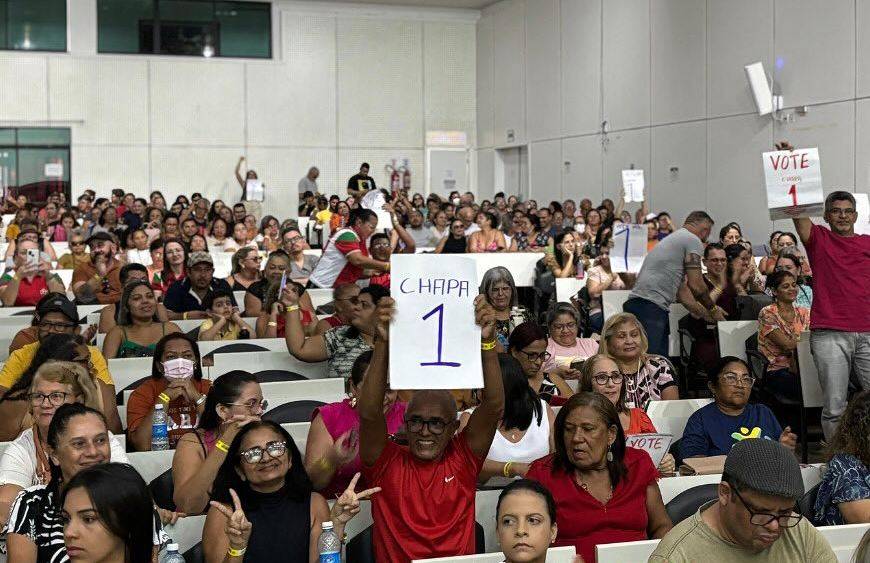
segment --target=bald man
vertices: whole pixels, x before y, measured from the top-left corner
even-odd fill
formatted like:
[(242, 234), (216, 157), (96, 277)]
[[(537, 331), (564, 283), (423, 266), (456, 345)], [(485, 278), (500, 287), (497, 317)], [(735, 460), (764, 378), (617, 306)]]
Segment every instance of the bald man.
[(414, 394), (406, 409), (405, 422), (408, 446), (400, 446), (388, 438), (383, 403), (387, 385), (389, 324), (392, 317), (392, 299), (382, 298), (376, 311), (378, 324), (373, 355), (359, 398), (360, 430), (360, 454), (368, 487), (380, 486), (382, 490), (372, 501), (375, 560), (405, 563), (413, 560), (475, 553), (475, 495), (478, 476), (490, 447), (504, 407), (503, 387), (495, 344), (495, 318), (493, 309), (479, 296), (475, 302), (477, 323), (481, 328), (484, 387), (483, 400), (470, 417), (467, 426), (459, 434), (455, 401), (447, 390), (422, 390)]

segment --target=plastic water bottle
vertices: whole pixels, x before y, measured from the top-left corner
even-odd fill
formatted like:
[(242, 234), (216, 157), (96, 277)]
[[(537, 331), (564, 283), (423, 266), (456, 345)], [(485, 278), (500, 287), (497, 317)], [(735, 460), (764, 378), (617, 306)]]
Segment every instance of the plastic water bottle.
[(322, 532), (318, 540), (319, 563), (341, 563), (341, 541), (333, 529), (333, 524), (330, 520), (322, 523)]
[(179, 545), (175, 543), (171, 543), (167, 545), (167, 549), (166, 554), (162, 560), (162, 563), (185, 563), (185, 559), (179, 552)]
[(167, 418), (163, 403), (157, 403), (154, 408), (152, 423), (152, 428), (151, 451), (169, 450)]

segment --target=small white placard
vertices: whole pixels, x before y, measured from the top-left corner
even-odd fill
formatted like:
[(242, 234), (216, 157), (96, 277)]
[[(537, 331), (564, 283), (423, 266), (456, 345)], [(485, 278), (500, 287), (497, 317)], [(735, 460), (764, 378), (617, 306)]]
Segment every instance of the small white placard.
[(854, 196), (856, 200), (857, 220), (855, 226), (855, 234), (861, 234), (870, 235), (870, 199), (866, 193), (855, 193)]
[(246, 182), (246, 199), (249, 201), (255, 201), (264, 202), (264, 186), (262, 181), (258, 179), (248, 179)]
[(433, 261), (430, 256), (396, 254), (391, 257), (391, 295), (395, 301), (395, 313), (390, 332), (390, 386), (394, 389), (474, 389), (483, 387), (483, 382), (480, 346), (480, 328), (475, 324), (474, 298), (479, 294), (475, 260), (467, 257), (444, 255)]
[(366, 193), (360, 201), (361, 207), (372, 210), (377, 214), (378, 220), (377, 230), (380, 231), (391, 228), (392, 224), (392, 219), (390, 213), (384, 210), (383, 206), (387, 204), (384, 195), (380, 190), (373, 190)]
[(47, 178), (62, 178), (64, 168), (62, 163), (46, 163), (44, 166), (44, 176)]
[(640, 202), (644, 201), (644, 190), (645, 186), (644, 173), (643, 169), (628, 169), (622, 171), (622, 176), (625, 202)]
[(611, 271), (614, 273), (639, 272), (647, 252), (647, 226), (633, 224), (629, 225), (614, 225), (613, 239), (613, 247), (610, 252)]
[(648, 433), (650, 434), (637, 434), (626, 437), (626, 446), (646, 451), (652, 459), (654, 466), (658, 467), (664, 456), (668, 453), (673, 437), (669, 434)]
[(762, 154), (768, 205), (771, 219), (785, 219), (801, 216), (813, 216), (823, 214), (824, 200), (819, 154), (817, 147), (792, 151), (780, 151), (766, 152)]

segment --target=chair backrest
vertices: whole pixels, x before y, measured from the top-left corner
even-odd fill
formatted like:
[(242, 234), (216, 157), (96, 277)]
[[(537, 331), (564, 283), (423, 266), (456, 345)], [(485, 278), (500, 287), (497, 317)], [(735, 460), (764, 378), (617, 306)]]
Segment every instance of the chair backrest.
[(803, 332), (797, 346), (798, 365), (801, 384), (802, 400), (804, 408), (817, 408), (823, 406), (823, 395), (819, 380), (819, 375), (816, 366), (812, 357), (809, 332)]
[(264, 352), (269, 350), (262, 346), (245, 342), (235, 342), (233, 343), (223, 345), (203, 355), (203, 358), (209, 358), (213, 359), (216, 354), (251, 352)]
[(149, 483), (148, 487), (155, 503), (158, 507), (175, 512), (176, 506), (173, 499), (174, 493), (174, 486), (171, 467)]
[(765, 356), (758, 351), (758, 333), (756, 332), (749, 336), (745, 341), (745, 348), (747, 361), (750, 371), (750, 375), (758, 381), (762, 380), (766, 374), (769, 362)]
[(122, 405), (126, 404), (126, 400), (129, 395), (137, 388), (152, 376), (149, 375), (131, 383), (121, 390), (116, 394), (116, 401), (118, 405)]
[(302, 375), (291, 371), (272, 369), (258, 371), (254, 373), (259, 383), (287, 381), (299, 381), (309, 379)]
[(814, 520), (814, 508), (816, 500), (821, 483), (818, 483), (804, 494), (798, 501), (798, 507), (799, 511), (803, 516), (812, 521)]
[(732, 355), (740, 358), (746, 361), (745, 341), (753, 332), (757, 332), (758, 328), (758, 321), (720, 321), (716, 324), (718, 335), (720, 356)]
[(672, 521), (675, 525), (695, 513), (699, 507), (718, 496), (718, 484), (706, 484), (693, 487), (679, 494), (666, 505), (666, 509)]
[(652, 401), (646, 406), (646, 411), (659, 433), (672, 434), (674, 441), (682, 437), (687, 420), (695, 411), (713, 401), (708, 398), (700, 398), (698, 399), (688, 399), (661, 401)]
[(328, 362), (309, 363), (298, 360), (285, 350), (278, 352), (242, 352), (230, 354), (219, 354), (214, 357), (214, 365), (209, 368), (209, 376), (212, 380), (229, 371), (237, 369), (248, 371), (282, 370), (300, 374), (309, 379), (324, 379), (328, 377)]
[[(415, 560), (414, 563), (499, 563), (503, 562), (505, 558), (503, 553), (499, 552), (497, 553), (491, 553), (449, 557)], [(576, 551), (574, 546), (563, 546), (561, 547), (552, 547), (547, 550), (546, 563), (574, 563), (576, 556)]]
[(622, 563), (647, 561), (657, 546), (660, 540), (646, 540), (648, 541), (624, 542), (608, 544), (600, 544), (596, 545), (596, 563)]
[(372, 526), (369, 526), (354, 537), (347, 543), (346, 550), (346, 559), (348, 562), (361, 563), (375, 563), (373, 548), (373, 531)]
[(184, 559), (186, 563), (204, 563), (204, 553), (202, 543), (201, 541), (194, 546), (183, 554)]
[(263, 419), (273, 421), (279, 423), (285, 423), (304, 422), (309, 421), (315, 408), (325, 405), (324, 402), (312, 400), (300, 400), (283, 404), (270, 410), (262, 416)]
[(753, 294), (742, 296), (736, 296), (736, 305), (738, 312), (738, 316), (739, 320), (758, 320), (761, 309), (773, 303), (773, 299), (765, 294), (761, 293), (759, 294)]

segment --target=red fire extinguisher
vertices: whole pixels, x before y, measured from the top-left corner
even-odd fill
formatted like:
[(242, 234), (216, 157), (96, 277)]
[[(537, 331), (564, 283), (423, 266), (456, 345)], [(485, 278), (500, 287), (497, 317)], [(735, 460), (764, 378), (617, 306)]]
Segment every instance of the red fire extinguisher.
[(411, 187), (411, 173), (409, 167), (409, 163), (408, 159), (403, 159), (403, 165), (402, 186), (404, 190), (409, 191)]
[(392, 162), (392, 166), (389, 167), (391, 171), (390, 178), (390, 183), (391, 191), (395, 193), (400, 189), (401, 178), (399, 172), (396, 168), (396, 162), (394, 159)]

